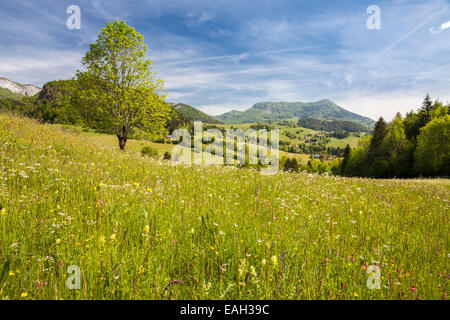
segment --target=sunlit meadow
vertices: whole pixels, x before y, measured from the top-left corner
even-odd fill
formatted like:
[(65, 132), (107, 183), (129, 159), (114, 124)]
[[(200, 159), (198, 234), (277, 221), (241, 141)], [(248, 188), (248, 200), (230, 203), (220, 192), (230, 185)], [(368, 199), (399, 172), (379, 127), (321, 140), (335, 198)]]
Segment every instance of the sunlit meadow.
[[(448, 241), (449, 229), (448, 223), (450, 186), (449, 180), (375, 180), (286, 173), (265, 177), (255, 170), (208, 166), (175, 166), (170, 163), (96, 144), (81, 134), (6, 114), (0, 114), (0, 299), (447, 299), (450, 254)], [(66, 284), (69, 265), (78, 265), (81, 271), (81, 290), (70, 290)], [(379, 266), (381, 273), (381, 289), (368, 290), (366, 269), (371, 265)]]

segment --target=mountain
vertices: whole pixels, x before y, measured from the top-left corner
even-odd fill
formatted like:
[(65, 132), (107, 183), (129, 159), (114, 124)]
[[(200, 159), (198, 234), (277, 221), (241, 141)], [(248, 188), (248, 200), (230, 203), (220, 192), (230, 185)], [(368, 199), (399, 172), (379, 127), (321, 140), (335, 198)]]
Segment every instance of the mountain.
[[(89, 127), (91, 124), (83, 117), (83, 113), (89, 110), (89, 106), (87, 105), (79, 98), (76, 80), (59, 80), (46, 83), (36, 96), (28, 97), (18, 94), (12, 92), (7, 89), (0, 88), (0, 109), (17, 111), (29, 117), (37, 119), (44, 122), (73, 125), (85, 125)], [(192, 128), (192, 122), (179, 111), (173, 108), (172, 118), (167, 122), (166, 126), (170, 132), (178, 128)], [(4, 90), (7, 96), (2, 98), (1, 94)]]
[(0, 87), (0, 98), (4, 98), (19, 99), (19, 100), (24, 97), (22, 94), (16, 93), (13, 92), (8, 89)]
[(210, 116), (199, 110), (189, 105), (181, 103), (173, 105), (174, 109), (185, 116), (185, 117), (191, 121), (201, 121), (205, 123), (212, 124), (220, 124), (221, 122), (214, 118), (215, 117)]
[(42, 90), (38, 87), (33, 85), (23, 85), (10, 80), (5, 78), (0, 77), (0, 88), (6, 89), (13, 93), (18, 94), (29, 97), (33, 96), (40, 92)]
[(364, 117), (346, 110), (332, 102), (331, 100), (327, 99), (308, 103), (298, 102), (266, 102), (258, 103), (249, 109), (243, 112), (234, 110), (230, 112), (214, 117), (227, 124), (251, 123), (262, 122), (269, 122), (285, 120), (297, 120), (303, 118), (307, 118), (323, 120), (342, 120), (355, 122), (372, 127), (375, 123), (371, 118)]

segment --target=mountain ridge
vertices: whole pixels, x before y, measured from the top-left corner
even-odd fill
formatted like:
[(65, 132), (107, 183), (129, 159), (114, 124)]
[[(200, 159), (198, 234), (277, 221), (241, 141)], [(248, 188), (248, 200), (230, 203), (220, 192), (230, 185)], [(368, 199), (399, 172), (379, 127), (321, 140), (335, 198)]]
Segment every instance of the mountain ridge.
[(172, 104), (173, 108), (183, 115), (188, 119), (191, 121), (201, 121), (205, 123), (214, 124), (221, 124), (221, 122), (212, 116), (209, 115), (201, 111), (196, 108), (186, 104), (182, 103), (177, 103), (179, 104)]
[(8, 90), (12, 92), (13, 93), (20, 94), (27, 97), (31, 97), (35, 95), (41, 91), (41, 88), (40, 88), (36, 86), (27, 84), (28, 85), (24, 85), (3, 77), (0, 77), (0, 88), (3, 88)]
[(250, 108), (244, 111), (240, 111), (234, 110), (215, 117), (220, 121), (229, 124), (233, 123), (237, 124), (242, 123), (267, 122), (298, 119), (305, 118), (312, 118), (322, 120), (342, 120), (355, 122), (369, 126), (373, 126), (375, 122), (374, 120), (349, 111), (339, 106), (329, 99), (323, 99), (315, 102), (264, 102), (256, 103)]

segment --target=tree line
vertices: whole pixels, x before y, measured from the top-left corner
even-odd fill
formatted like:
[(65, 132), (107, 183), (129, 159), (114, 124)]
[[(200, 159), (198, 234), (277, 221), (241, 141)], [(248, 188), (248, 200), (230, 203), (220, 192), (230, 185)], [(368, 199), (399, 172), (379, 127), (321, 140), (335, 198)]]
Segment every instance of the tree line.
[(298, 125), (302, 127), (318, 131), (335, 132), (370, 132), (370, 129), (368, 127), (352, 121), (334, 120), (330, 121), (310, 118), (303, 118), (298, 120)]
[(404, 117), (398, 112), (394, 119), (388, 123), (381, 117), (376, 123), (372, 136), (368, 136), (361, 139), (357, 147), (352, 149), (348, 145), (344, 152), (344, 158), (338, 167), (332, 170), (337, 174), (348, 176), (354, 176), (380, 178), (403, 178), (425, 176), (450, 176), (450, 105), (444, 105), (438, 100), (433, 101), (427, 93), (420, 109), (409, 112)]

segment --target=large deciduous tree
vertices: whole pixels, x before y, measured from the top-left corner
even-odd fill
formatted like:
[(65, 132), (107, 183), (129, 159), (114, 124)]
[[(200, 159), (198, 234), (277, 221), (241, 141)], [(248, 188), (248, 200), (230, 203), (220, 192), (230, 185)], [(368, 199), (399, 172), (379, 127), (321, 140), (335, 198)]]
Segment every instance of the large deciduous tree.
[(88, 107), (82, 112), (89, 125), (100, 130), (113, 132), (118, 136), (120, 150), (124, 150), (127, 140), (137, 129), (158, 136), (166, 134), (164, 126), (172, 114), (170, 105), (165, 102), (164, 82), (156, 78), (155, 74), (151, 71), (152, 61), (146, 58), (147, 47), (144, 43), (144, 39), (142, 35), (122, 21), (109, 22), (101, 31), (96, 42), (90, 45), (90, 49), (81, 62), (86, 70), (78, 72), (77, 76), (79, 81), (81, 98), (87, 101)]
[(434, 176), (440, 175), (445, 176), (450, 175), (450, 115), (446, 115), (435, 119), (430, 122), (424, 127), (420, 131), (417, 148), (415, 152), (415, 169), (418, 174)]

